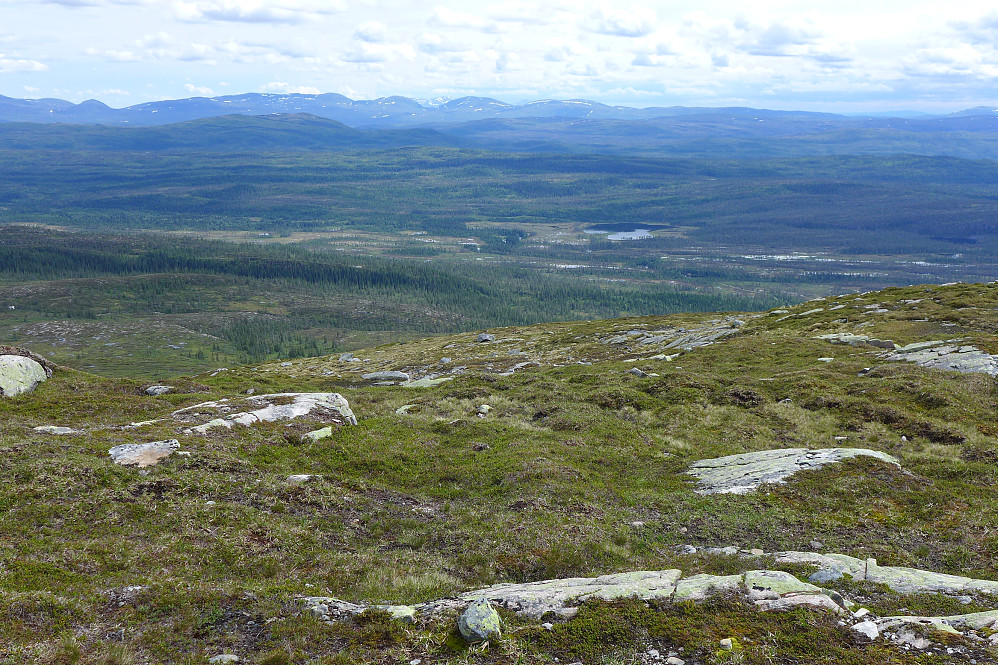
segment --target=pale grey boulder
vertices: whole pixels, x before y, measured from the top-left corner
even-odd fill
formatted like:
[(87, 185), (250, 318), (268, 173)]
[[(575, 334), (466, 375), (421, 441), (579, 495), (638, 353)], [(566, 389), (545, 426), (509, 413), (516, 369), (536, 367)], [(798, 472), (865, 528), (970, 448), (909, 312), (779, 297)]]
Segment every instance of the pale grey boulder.
[(179, 449), (179, 441), (174, 439), (140, 444), (122, 444), (109, 449), (109, 455), (115, 463), (125, 466), (135, 466), (141, 468), (153, 466), (171, 455)]
[(146, 388), (145, 393), (150, 396), (158, 396), (166, 394), (175, 389), (171, 386), (163, 385), (153, 385)]
[(49, 375), (42, 364), (31, 358), (21, 355), (0, 355), (0, 396), (11, 397), (32, 391), (40, 383), (45, 381)]
[(397, 381), (404, 382), (409, 381), (410, 377), (407, 373), (399, 371), (379, 371), (363, 374), (362, 378), (366, 380), (377, 381)]

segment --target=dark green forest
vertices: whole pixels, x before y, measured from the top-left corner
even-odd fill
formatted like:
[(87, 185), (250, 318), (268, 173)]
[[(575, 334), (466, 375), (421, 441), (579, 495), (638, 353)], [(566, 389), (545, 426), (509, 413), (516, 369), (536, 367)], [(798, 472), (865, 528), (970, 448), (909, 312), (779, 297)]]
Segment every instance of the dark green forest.
[(757, 309), (786, 302), (775, 294), (751, 296), (650, 284), (610, 284), (508, 265), (485, 265), (478, 263), (427, 263), (413, 259), (347, 256), (313, 251), (292, 245), (255, 245), (131, 233), (111, 235), (85, 231), (69, 233), (19, 226), (0, 227), (0, 337), (16, 341), (24, 328), (43, 321), (114, 322), (131, 321), (182, 322), (184, 329), (214, 338), (192, 361), (233, 359), (243, 362), (335, 352), (346, 348), (342, 339), (345, 331), (390, 332), (401, 337), (561, 320), (607, 318), (637, 314)]

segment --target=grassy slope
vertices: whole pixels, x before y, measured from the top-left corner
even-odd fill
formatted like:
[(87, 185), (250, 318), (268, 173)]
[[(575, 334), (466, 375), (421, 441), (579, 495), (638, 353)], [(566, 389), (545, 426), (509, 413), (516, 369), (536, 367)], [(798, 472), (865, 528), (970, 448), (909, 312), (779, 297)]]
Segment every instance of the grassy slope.
[[(358, 351), (365, 364), (313, 358), (282, 365), (247, 367), (176, 382), (177, 394), (145, 397), (142, 383), (63, 370), (30, 395), (0, 401), (0, 469), (0, 662), (195, 662), (229, 649), (257, 663), (436, 662), (552, 662), (552, 658), (621, 663), (649, 643), (700, 662), (724, 662), (713, 650), (720, 637), (737, 636), (746, 644), (742, 662), (874, 663), (949, 662), (899, 651), (885, 644), (859, 645), (828, 616), (807, 611), (763, 616), (735, 601), (719, 600), (708, 607), (648, 608), (634, 602), (593, 608), (550, 632), (514, 621), (506, 639), (486, 650), (458, 650), (445, 624), (401, 627), (378, 617), (328, 628), (299, 613), (295, 595), (331, 594), (354, 600), (417, 602), (492, 582), (676, 567), (688, 572), (726, 572), (745, 564), (722, 557), (676, 555), (680, 543), (805, 550), (817, 539), (825, 550), (976, 577), (998, 579), (998, 502), (991, 491), (998, 475), (997, 380), (886, 363), (871, 348), (836, 346), (812, 338), (824, 332), (853, 331), (903, 342), (958, 337), (998, 353), (998, 284), (906, 288), (838, 299), (846, 308), (829, 312), (831, 302), (803, 304), (790, 312), (824, 311), (785, 319), (778, 313), (748, 319), (737, 335), (668, 362), (646, 359), (660, 349), (602, 343), (608, 336), (635, 328), (692, 327), (718, 315), (678, 315), (494, 330), (496, 344), (479, 344), (468, 333)], [(336, 390), (348, 397), (361, 422), (320, 443), (302, 444), (295, 435), (317, 424), (274, 424), (181, 440), (190, 457), (174, 457), (144, 475), (110, 464), (105, 451), (114, 444), (176, 437), (178, 427), (168, 422), (128, 431), (119, 425), (165, 416), (174, 408), (247, 391)], [(901, 459), (905, 472), (865, 459), (798, 475), (788, 484), (745, 496), (698, 496), (684, 470), (696, 459), (767, 448), (858, 446), (886, 451)], [(438, 372), (459, 364), (469, 371), (436, 388), (371, 387), (359, 378), (360, 368)], [(945, 598), (899, 596), (861, 587), (873, 610), (948, 613), (993, 607), (978, 597), (969, 607)], [(82, 427), (86, 434), (57, 438), (30, 431), (42, 423)], [(290, 473), (320, 474), (322, 478), (299, 486), (284, 481)], [(496, 372), (528, 359), (540, 363), (503, 378)], [(635, 366), (659, 376), (636, 377), (626, 371)], [(480, 403), (494, 407), (485, 419), (474, 414)], [(878, 303), (890, 311), (876, 315), (863, 306)], [(394, 413), (403, 404), (417, 405), (407, 416)]]

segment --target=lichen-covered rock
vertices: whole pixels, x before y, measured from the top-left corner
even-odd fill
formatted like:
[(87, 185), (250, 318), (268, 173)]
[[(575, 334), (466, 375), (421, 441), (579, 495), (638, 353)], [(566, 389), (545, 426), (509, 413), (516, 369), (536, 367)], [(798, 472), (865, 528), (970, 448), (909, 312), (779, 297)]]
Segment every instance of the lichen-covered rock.
[(875, 559), (868, 559), (865, 577), (866, 581), (885, 584), (893, 590), (903, 593), (938, 592), (952, 594), (974, 592), (998, 595), (998, 581), (982, 580), (904, 567), (879, 566)]
[[(247, 426), (257, 423), (309, 417), (356, 425), (357, 421), (346, 399), (338, 393), (279, 393), (250, 396), (237, 401), (225, 399), (201, 403), (174, 411), (172, 415), (179, 420), (196, 422), (207, 414), (219, 415), (208, 422), (185, 430), (186, 434), (201, 433), (219, 427), (231, 428), (235, 424)], [(249, 409), (230, 413), (237, 408)]]
[(377, 381), (393, 381), (404, 382), (409, 381), (410, 375), (407, 373), (399, 371), (378, 371), (376, 372), (362, 374), (362, 378), (366, 380)]
[(302, 437), (303, 439), (314, 442), (331, 437), (333, 433), (333, 426), (328, 426), (323, 428), (306, 433)]
[(12, 397), (32, 390), (40, 383), (47, 379), (48, 375), (44, 366), (31, 358), (20, 355), (0, 355), (0, 396)]
[(135, 466), (142, 468), (155, 465), (179, 449), (179, 442), (174, 439), (140, 444), (124, 444), (113, 447), (109, 450), (109, 455), (115, 463), (125, 466)]
[(616, 598), (635, 597), (643, 600), (668, 599), (674, 592), (676, 583), (682, 574), (677, 568), (663, 571), (641, 571), (608, 575), (595, 578), (569, 578), (519, 584), (502, 584), (461, 595), (461, 599), (468, 601), (486, 598), (510, 610), (532, 618), (539, 618), (547, 612), (562, 613), (564, 609), (581, 603), (589, 599), (611, 600)]
[(807, 582), (803, 582), (789, 573), (782, 571), (760, 570), (752, 570), (744, 572), (744, 581), (749, 601), (778, 599), (789, 594), (821, 594), (820, 588)]
[(501, 624), (499, 615), (489, 601), (483, 598), (472, 602), (459, 618), (458, 623), (458, 630), (467, 642), (474, 643), (481, 642), (496, 638), (501, 635)]
[(711, 595), (728, 592), (734, 592), (740, 590), (743, 580), (743, 575), (734, 575), (720, 576), (705, 574), (698, 574), (678, 581), (673, 596), (673, 602), (679, 602), (689, 600), (702, 600)]
[(819, 468), (825, 465), (860, 456), (873, 457), (900, 467), (899, 462), (891, 456), (881, 452), (862, 448), (837, 448), (810, 450), (801, 448), (791, 448), (740, 454), (695, 462), (687, 472), (700, 480), (701, 486), (698, 492), (703, 494), (718, 493), (728, 493), (743, 494), (754, 490), (764, 483), (781, 483), (794, 474), (802, 470)]
[(833, 344), (844, 344), (853, 346), (866, 345), (886, 349), (894, 349), (896, 345), (893, 341), (874, 338), (865, 335), (849, 333), (830, 333), (817, 336), (817, 339), (823, 339)]
[(886, 360), (913, 362), (923, 367), (955, 371), (963, 373), (983, 373), (998, 377), (998, 356), (984, 352), (971, 345), (946, 344), (937, 342), (933, 342), (931, 347), (903, 347), (885, 356)]

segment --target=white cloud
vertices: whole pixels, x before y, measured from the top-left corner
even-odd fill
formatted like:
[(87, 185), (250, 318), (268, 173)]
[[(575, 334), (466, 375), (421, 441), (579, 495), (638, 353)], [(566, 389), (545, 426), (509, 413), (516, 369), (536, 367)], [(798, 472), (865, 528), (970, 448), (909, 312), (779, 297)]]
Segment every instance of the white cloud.
[(385, 25), (377, 21), (368, 21), (361, 24), (354, 33), (355, 38), (366, 42), (379, 43), (385, 41), (387, 29)]
[(201, 86), (196, 86), (190, 83), (186, 83), (184, 87), (187, 92), (193, 94), (200, 96), (208, 97), (214, 95), (214, 91), (210, 88)]
[(655, 10), (641, 6), (633, 6), (628, 9), (613, 7), (600, 7), (589, 19), (588, 26), (591, 31), (603, 34), (625, 37), (639, 37), (647, 35), (656, 29), (657, 17)]
[(495, 24), (480, 17), (469, 13), (453, 10), (447, 7), (441, 6), (436, 6), (429, 21), (429, 24), (440, 27), (474, 29), (489, 32), (494, 32), (496, 28)]
[(359, 42), (356, 46), (340, 56), (342, 61), (357, 63), (383, 63), (402, 59), (411, 61), (415, 56), (415, 49), (407, 43), (394, 44), (386, 43)]
[(7, 58), (4, 54), (0, 54), (0, 74), (13, 73), (36, 72), (46, 71), (50, 68), (43, 63), (34, 60), (15, 58)]
[(88, 48), (83, 52), (87, 55), (99, 57), (107, 61), (123, 63), (126, 62), (136, 62), (142, 59), (134, 52), (126, 50), (108, 50), (102, 51), (92, 48)]
[(35, 87), (26, 85), (22, 88), (29, 94), (35, 94), (41, 92), (40, 88)]
[(460, 42), (442, 37), (436, 33), (424, 33), (419, 38), (417, 42), (419, 50), (425, 53), (432, 54), (454, 53), (470, 51), (471, 47), (466, 43)]
[(135, 41), (135, 45), (140, 48), (159, 48), (171, 45), (175, 42), (174, 38), (166, 32), (160, 31), (154, 34), (143, 36)]
[(822, 35), (815, 25), (804, 17), (795, 17), (776, 21), (762, 25), (739, 19), (734, 22), (736, 48), (752, 55), (775, 56), (783, 56), (803, 54), (807, 51), (807, 47), (816, 43)]
[(293, 2), (289, 0), (271, 0), (267, 2), (260, 0), (195, 0), (177, 2), (174, 6), (174, 14), (178, 20), (190, 22), (209, 22), (213, 21), (253, 23), (276, 23), (295, 24), (313, 20), (320, 15), (342, 11), (345, 7), (336, 0), (329, 0), (322, 2)]
[(998, 39), (998, 11), (992, 11), (987, 14), (980, 17), (972, 21), (962, 21), (950, 23), (950, 27), (963, 38), (973, 43), (994, 44)]
[(271, 82), (261, 87), (261, 92), (272, 92), (290, 94), (295, 94), (316, 95), (321, 94), (318, 88), (310, 86), (295, 86), (285, 82)]

